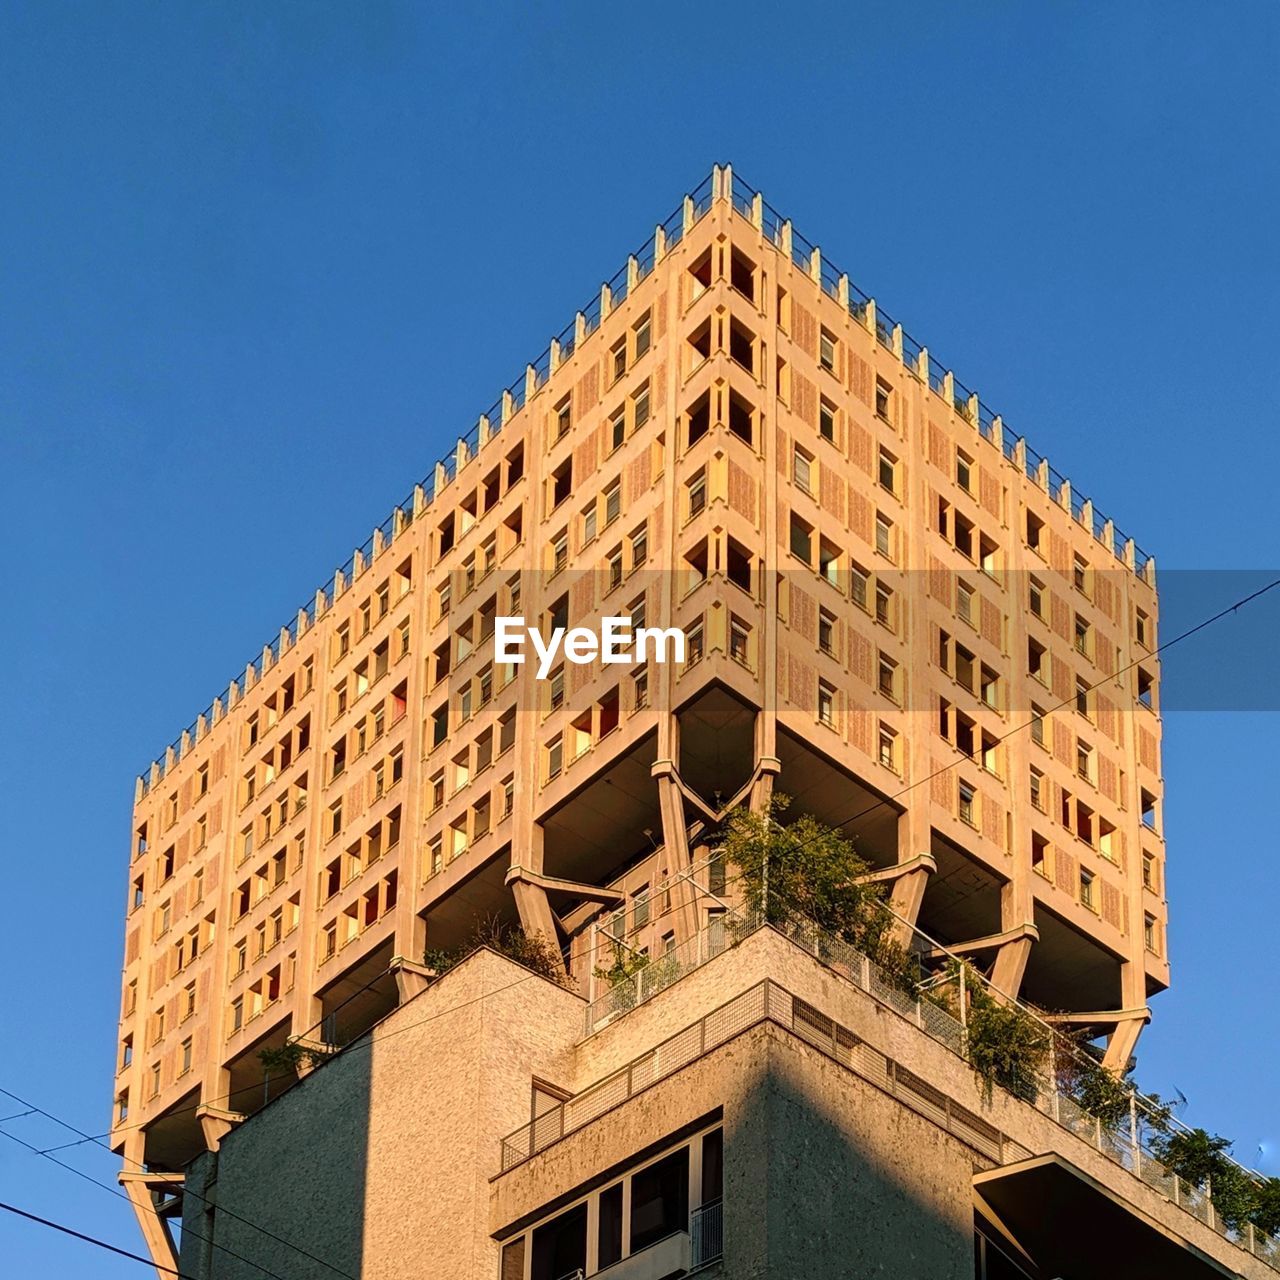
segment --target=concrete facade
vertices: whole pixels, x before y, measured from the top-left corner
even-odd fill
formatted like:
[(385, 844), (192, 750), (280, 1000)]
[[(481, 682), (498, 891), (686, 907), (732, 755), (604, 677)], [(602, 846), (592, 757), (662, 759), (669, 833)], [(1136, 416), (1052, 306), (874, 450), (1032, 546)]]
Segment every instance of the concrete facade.
[[(173, 1257), (155, 1210), (188, 1160), (217, 1144), (287, 1081), (265, 1079), (259, 1053), (298, 1041), (322, 1051), (355, 1038), (423, 987), (427, 952), (467, 943), (479, 918), (519, 923), (559, 945), (574, 989), (592, 999), (607, 928), (653, 956), (687, 943), (722, 905), (707, 853), (728, 810), (785, 791), (799, 808), (849, 832), (889, 885), (899, 914), (988, 971), (996, 983), (1109, 1036), (1111, 1062), (1126, 1061), (1149, 1014), (1147, 999), (1166, 985), (1155, 566), (826, 261), (725, 168), (718, 168), (497, 406), (138, 783), (131, 854), (113, 1140), (155, 1257)], [(492, 660), (493, 617), (581, 623), (619, 613), (682, 628), (696, 645), (683, 665), (565, 667), (552, 681)]]
[[(993, 1216), (983, 1229), (1024, 1269), (989, 1275), (1170, 1277), (1273, 1276), (1273, 1270), (1117, 1162), (1105, 1148), (1055, 1122), (1048, 1110), (997, 1091), (989, 1097), (963, 1061), (919, 1028), (772, 930), (764, 928), (583, 1040), (582, 1000), (492, 953), (480, 951), (232, 1133), (191, 1167), (181, 1266), (199, 1280), (273, 1273), (299, 1277), (441, 1275), (466, 1280), (545, 1280), (532, 1244), (540, 1229), (585, 1207), (586, 1273), (622, 1280), (699, 1271), (710, 1277), (844, 1277), (882, 1274), (936, 1280), (974, 1277), (975, 1220)], [(689, 1190), (674, 1234), (634, 1250), (601, 1267), (606, 1197), (655, 1163), (689, 1150)], [(501, 1139), (539, 1122), (535, 1082), (554, 1085), (568, 1106), (604, 1089), (605, 1103), (563, 1133), (545, 1131), (529, 1154), (515, 1160)], [(1050, 1162), (1081, 1196), (1068, 1222), (1021, 1192), (1017, 1179)], [(714, 1233), (700, 1236), (707, 1133), (722, 1134), (724, 1171), (715, 1178)], [(1064, 1242), (1019, 1254), (1019, 1212), (1051, 1225)], [(698, 1046), (662, 1067), (651, 1060), (674, 1053), (671, 1027), (702, 1034)], [(324, 1251), (331, 1205), (343, 1212), (342, 1250)], [(1088, 1270), (1070, 1251), (1084, 1241)], [(351, 1142), (361, 1116), (366, 1139)]]

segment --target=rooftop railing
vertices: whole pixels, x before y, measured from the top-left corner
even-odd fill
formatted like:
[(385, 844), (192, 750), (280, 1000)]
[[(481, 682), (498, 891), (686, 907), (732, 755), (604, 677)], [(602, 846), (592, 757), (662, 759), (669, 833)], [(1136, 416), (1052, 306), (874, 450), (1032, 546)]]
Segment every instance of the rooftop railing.
[[(718, 199), (729, 199), (732, 208), (750, 221), (760, 207), (760, 231), (779, 249), (789, 234), (792, 261), (809, 273), (816, 253), (820, 264), (819, 285), (829, 295), (838, 297), (842, 283), (847, 290), (849, 313), (864, 324), (873, 301), (729, 167), (716, 166), (679, 204), (556, 339), (559, 364), (573, 355), (580, 341), (598, 328), (603, 315), (603, 296), (606, 288), (616, 306), (631, 288), (631, 259), (638, 261), (641, 280), (658, 261), (659, 240), (667, 253), (681, 242), (687, 225), (696, 225)], [(535, 391), (547, 381), (558, 362), (550, 344), (499, 397), (485, 415), (467, 430), (378, 529), (386, 546), (431, 505), (489, 439), (501, 433), (509, 417), (524, 408), (531, 380)], [(243, 681), (233, 681), (138, 779), (138, 798), (144, 796), (216, 722), (350, 586), (375, 558), (376, 535), (367, 540), (299, 612), (307, 621), (293, 629), (286, 644), (268, 647), (246, 665)], [(892, 351), (899, 331), (904, 368), (918, 378), (923, 346), (901, 329), (877, 303), (875, 337), (881, 345)], [(1132, 545), (1135, 573), (1146, 580), (1150, 556), (1116, 531), (1109, 549), (1121, 561)], [(929, 354), (926, 385), (936, 394), (944, 397), (948, 370)], [(951, 407), (967, 420), (970, 393), (952, 379), (955, 392)], [(978, 429), (990, 441), (994, 415), (979, 401)], [(1038, 483), (1041, 458), (1027, 446), (1025, 468), (1027, 476)], [(1059, 503), (1066, 480), (1050, 467), (1050, 496)], [(1010, 462), (1016, 461), (1016, 438), (1006, 429), (1001, 450)], [(1104, 545), (1105, 518), (1095, 518), (1094, 536)], [(1073, 514), (1077, 514), (1075, 489), (1071, 489)]]
[[(794, 916), (766, 921), (760, 913), (737, 913), (725, 916), (673, 952), (625, 979), (587, 1009), (587, 1036), (635, 1008), (762, 928), (774, 928), (831, 970), (907, 1020), (958, 1057), (966, 1058), (967, 1034), (964, 1018), (918, 989), (911, 991), (864, 953), (805, 919)], [(1050, 1070), (1027, 1080), (1017, 1096), (1235, 1244), (1280, 1271), (1280, 1242), (1249, 1225), (1239, 1230), (1228, 1228), (1214, 1209), (1209, 1189), (1182, 1180), (1163, 1165), (1152, 1148), (1157, 1116), (1176, 1129), (1187, 1129), (1152, 1100), (1131, 1087), (1128, 1119), (1110, 1126), (1089, 1111), (1058, 1081), (1057, 1056), (1081, 1053), (1033, 1009), (998, 992), (983, 975), (966, 967), (960, 971), (1008, 1003), (1016, 1004), (1041, 1027), (1053, 1046)], [(789, 1009), (794, 998), (768, 979), (680, 1031), (620, 1069), (502, 1139), (500, 1149), (501, 1170), (507, 1170), (760, 1021), (781, 1007), (768, 991), (781, 992)], [(930, 1101), (926, 1114), (944, 1116), (948, 1127), (1002, 1164), (1032, 1153), (1010, 1154), (1015, 1144), (985, 1121), (953, 1105), (941, 1106), (929, 1085), (802, 1003), (798, 1020), (793, 1010), (789, 1026), (810, 1040), (819, 1032), (829, 1039), (835, 1055), (884, 1088), (887, 1080), (911, 1090), (910, 1104), (919, 1110)], [(911, 948), (914, 953), (958, 961), (942, 944), (913, 928)], [(660, 974), (645, 976), (669, 958), (671, 964)]]

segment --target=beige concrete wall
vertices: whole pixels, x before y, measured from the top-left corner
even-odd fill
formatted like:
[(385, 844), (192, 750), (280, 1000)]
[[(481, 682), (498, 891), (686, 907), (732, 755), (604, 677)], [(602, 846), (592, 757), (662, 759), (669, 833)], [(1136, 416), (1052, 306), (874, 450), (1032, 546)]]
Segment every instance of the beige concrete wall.
[[(756, 1011), (737, 1034), (501, 1174), (498, 1141), (528, 1120), (534, 1076), (578, 1092), (768, 977), (1002, 1132), (1009, 1152), (1057, 1153), (1160, 1228), (1241, 1275), (1261, 1280), (1274, 1274), (1043, 1114), (998, 1090), (990, 1097), (961, 1059), (779, 935), (765, 929), (581, 1042), (581, 999), (491, 953), (479, 953), (380, 1024), (367, 1051), (356, 1045), (227, 1137), (217, 1158), (203, 1157), (189, 1173), (192, 1186), (292, 1243), (367, 1278), (425, 1274), (489, 1280), (497, 1274), (499, 1242), (586, 1193), (665, 1140), (721, 1117), (725, 1128), (726, 1275), (737, 1277), (892, 1273), (957, 1278), (971, 1274), (973, 1172), (993, 1166), (991, 1156), (886, 1090)], [(222, 1212), (215, 1213), (215, 1240), (282, 1273), (306, 1279), (325, 1270)], [(189, 1196), (182, 1267), (201, 1280), (249, 1275), (234, 1258), (202, 1249), (200, 1205)], [(772, 1006), (774, 1019), (791, 1006), (783, 997)]]

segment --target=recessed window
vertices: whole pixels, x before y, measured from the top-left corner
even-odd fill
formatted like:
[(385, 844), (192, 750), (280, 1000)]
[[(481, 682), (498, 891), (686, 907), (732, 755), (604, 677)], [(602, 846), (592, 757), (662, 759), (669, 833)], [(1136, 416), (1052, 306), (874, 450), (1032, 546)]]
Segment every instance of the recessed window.
[(820, 650), (831, 656), (834, 652), (834, 640), (835, 616), (825, 609), (820, 609), (818, 623), (818, 642)]
[(974, 592), (973, 587), (962, 581), (957, 581), (956, 602), (956, 611), (958, 616), (962, 621), (972, 624), (973, 620), (973, 606)]
[(797, 444), (794, 449), (793, 460), (793, 480), (797, 487), (807, 493), (812, 493), (812, 458)]
[(706, 475), (705, 468), (698, 471), (687, 483), (688, 505), (688, 512), (690, 520), (700, 514), (706, 508)]
[(881, 652), (878, 657), (877, 678), (877, 685), (880, 693), (892, 700), (897, 701), (898, 693), (897, 685), (898, 677), (898, 665), (894, 659)]
[(730, 657), (745, 666), (748, 662), (749, 636), (750, 627), (744, 621), (736, 616), (731, 616), (729, 630), (729, 647)]
[(651, 345), (651, 320), (650, 313), (646, 312), (635, 325), (633, 329), (635, 357), (637, 361), (647, 353)]
[(1045, 710), (1032, 704), (1031, 733), (1032, 739), (1037, 745), (1045, 746)]
[(812, 563), (813, 545), (813, 527), (796, 514), (792, 513), (790, 523), (790, 549), (792, 554), (796, 556), (807, 564)]
[(961, 779), (958, 785), (958, 814), (961, 820), (971, 826), (976, 825), (976, 809), (975, 800), (976, 792), (973, 785)]
[(611, 350), (610, 363), (613, 381), (617, 380), (625, 374), (627, 366), (627, 344), (624, 337), (616, 343)]
[(1154, 694), (1155, 690), (1155, 683), (1152, 674), (1141, 666), (1137, 671), (1137, 698), (1140, 704), (1150, 709), (1155, 710)]
[(956, 482), (959, 488), (967, 492), (971, 492), (973, 460), (961, 450), (957, 450), (956, 459)]
[(834, 442), (836, 433), (836, 407), (824, 397), (819, 400), (819, 428), (820, 434), (824, 439)]
[(875, 396), (875, 411), (878, 417), (886, 421), (890, 420), (892, 397), (892, 387), (883, 379), (877, 377)]
[(834, 372), (835, 368), (836, 339), (834, 335), (824, 327), (820, 332), (819, 355), (819, 363), (823, 369)]
[(556, 430), (556, 440), (562, 439), (571, 430), (572, 421), (571, 396), (566, 396), (555, 408)]
[(882, 513), (877, 513), (875, 532), (875, 540), (876, 550), (881, 554), (891, 559), (893, 558), (893, 522)]
[(1040, 549), (1044, 527), (1044, 521), (1029, 510), (1026, 514), (1026, 544), (1035, 551)]
[(879, 726), (878, 741), (878, 757), (880, 764), (894, 772), (898, 772), (897, 761), (897, 743), (898, 735), (891, 727), (881, 722)]
[(1076, 649), (1081, 655), (1089, 656), (1091, 632), (1089, 621), (1077, 613), (1074, 619), (1074, 644)]
[(820, 680), (818, 684), (818, 718), (821, 723), (830, 726), (834, 725), (835, 690), (833, 686), (824, 681)]
[(1144, 913), (1144, 945), (1146, 949), (1154, 954), (1159, 954), (1159, 946), (1158, 923), (1156, 917), (1149, 913)]
[(1040, 770), (1033, 767), (1030, 770), (1030, 785), (1029, 792), (1032, 805), (1043, 812), (1045, 807), (1044, 798), (1044, 775)]
[(1081, 869), (1079, 879), (1079, 899), (1082, 905), (1091, 910), (1095, 910), (1095, 877), (1089, 870)]
[(1043, 621), (1045, 617), (1045, 590), (1044, 585), (1039, 579), (1032, 577), (1029, 581), (1029, 605), (1031, 613)]
[(1155, 856), (1145, 851), (1142, 856), (1142, 879), (1144, 888), (1148, 889), (1154, 892), (1158, 892), (1158, 868)]
[(1088, 563), (1083, 557), (1077, 554), (1073, 559), (1072, 577), (1074, 588), (1084, 594), (1088, 595)]
[(880, 485), (889, 492), (897, 494), (897, 463), (895, 457), (882, 447), (879, 451), (878, 469)]

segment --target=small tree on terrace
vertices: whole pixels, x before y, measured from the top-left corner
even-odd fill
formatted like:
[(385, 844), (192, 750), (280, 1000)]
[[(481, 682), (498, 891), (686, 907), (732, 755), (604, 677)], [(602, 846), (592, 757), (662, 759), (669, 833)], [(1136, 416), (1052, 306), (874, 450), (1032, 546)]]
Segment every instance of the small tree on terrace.
[(779, 820), (791, 803), (785, 795), (775, 794), (764, 814), (740, 808), (730, 815), (722, 848), (726, 861), (738, 869), (748, 909), (771, 923), (780, 924), (806, 919), (857, 948), (894, 973), (905, 968), (906, 954), (892, 938), (894, 920), (884, 906), (882, 885), (858, 882), (871, 869), (846, 836), (806, 814), (785, 825)]

